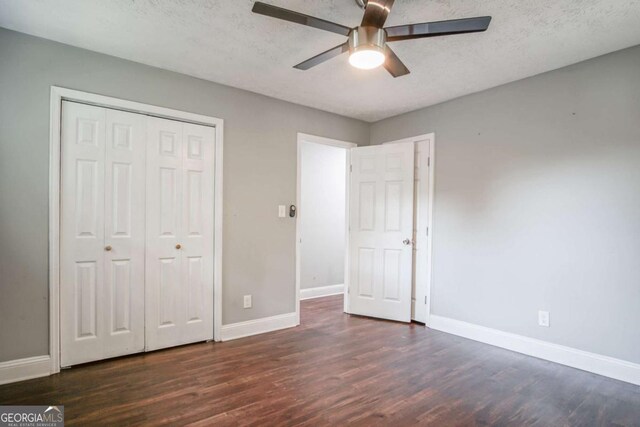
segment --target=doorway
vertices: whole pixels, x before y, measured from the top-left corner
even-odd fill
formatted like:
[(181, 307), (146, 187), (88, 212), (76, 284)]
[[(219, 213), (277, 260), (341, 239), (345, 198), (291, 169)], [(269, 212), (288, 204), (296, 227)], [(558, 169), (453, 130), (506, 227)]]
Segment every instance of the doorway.
[[(435, 135), (431, 133), (366, 147), (358, 147), (354, 144), (303, 134), (298, 134), (298, 154), (297, 203), (299, 207), (296, 232), (296, 312), (300, 324), (300, 300), (343, 294), (344, 312), (407, 322), (412, 320), (429, 326), (433, 224)], [(340, 216), (336, 215), (324, 225), (309, 219), (305, 226), (306, 217), (338, 210), (344, 212), (344, 226)], [(327, 240), (329, 235), (344, 228), (344, 239), (336, 238), (332, 246), (322, 245), (314, 236)], [(339, 148), (330, 168), (326, 163), (328, 157), (321, 154), (323, 148)], [(323, 185), (334, 182), (334, 196), (328, 197), (322, 186), (313, 188), (314, 177)], [(343, 285), (337, 282), (335, 272), (343, 267)], [(326, 258), (335, 260), (330, 275)], [(345, 258), (343, 263), (335, 262), (336, 256)], [(330, 203), (336, 209), (325, 209)], [(312, 248), (305, 253), (305, 245)]]
[(300, 300), (343, 294), (345, 290), (348, 230), (347, 224), (348, 212), (348, 166), (350, 162), (350, 151), (356, 144), (348, 142), (299, 133), (298, 138), (297, 214), (296, 229), (296, 309), (299, 324), (300, 320)]

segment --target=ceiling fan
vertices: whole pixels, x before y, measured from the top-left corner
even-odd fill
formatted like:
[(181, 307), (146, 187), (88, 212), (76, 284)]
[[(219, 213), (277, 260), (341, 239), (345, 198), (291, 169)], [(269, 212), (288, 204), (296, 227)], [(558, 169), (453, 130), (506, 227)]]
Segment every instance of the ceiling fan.
[(352, 28), (325, 20), (260, 2), (255, 2), (253, 7), (252, 12), (296, 23), (339, 34), (348, 37), (348, 41), (315, 56), (294, 66), (296, 69), (307, 70), (347, 51), (350, 53), (349, 61), (352, 66), (363, 69), (372, 69), (382, 65), (394, 77), (398, 77), (408, 74), (409, 70), (388, 46), (389, 42), (414, 39), (485, 31), (488, 27), (491, 20), (490, 16), (421, 23), (387, 27), (383, 27), (395, 0), (367, 0), (363, 20), (359, 26)]

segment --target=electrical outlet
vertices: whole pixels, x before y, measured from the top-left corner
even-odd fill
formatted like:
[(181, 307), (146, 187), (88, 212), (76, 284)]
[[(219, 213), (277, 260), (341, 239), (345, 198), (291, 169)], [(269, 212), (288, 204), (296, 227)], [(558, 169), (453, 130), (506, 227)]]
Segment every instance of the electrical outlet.
[(278, 217), (283, 218), (287, 217), (286, 216), (286, 205), (279, 205), (278, 208)]
[(244, 307), (245, 309), (253, 307), (252, 306), (252, 296), (250, 295), (244, 295)]
[(539, 312), (538, 310), (538, 322), (539, 326), (545, 327), (549, 327), (550, 325), (550, 316), (548, 311), (544, 311), (540, 310)]

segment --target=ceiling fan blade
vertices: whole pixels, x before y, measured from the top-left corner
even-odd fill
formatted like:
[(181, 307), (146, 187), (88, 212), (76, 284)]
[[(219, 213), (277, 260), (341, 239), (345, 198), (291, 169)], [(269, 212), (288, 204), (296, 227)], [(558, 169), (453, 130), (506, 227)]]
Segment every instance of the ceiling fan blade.
[(365, 13), (361, 25), (362, 26), (370, 26), (378, 28), (382, 28), (394, 3), (394, 0), (369, 0), (366, 2)]
[(488, 27), (491, 20), (491, 16), (479, 17), (442, 21), (412, 24), (390, 27), (385, 28), (387, 35), (387, 41), (395, 41), (429, 37), (468, 33), (479, 32), (485, 31)]
[(410, 73), (409, 69), (407, 68), (391, 49), (387, 44), (385, 48), (386, 59), (383, 65), (384, 67), (394, 78), (402, 76)]
[(348, 36), (351, 29), (345, 26), (325, 20), (271, 5), (260, 2), (255, 2), (251, 12), (303, 25), (312, 27), (331, 32), (346, 36)]
[(321, 53), (294, 66), (294, 68), (302, 70), (307, 70), (311, 68), (337, 56), (348, 51), (349, 49), (348, 42), (340, 45)]

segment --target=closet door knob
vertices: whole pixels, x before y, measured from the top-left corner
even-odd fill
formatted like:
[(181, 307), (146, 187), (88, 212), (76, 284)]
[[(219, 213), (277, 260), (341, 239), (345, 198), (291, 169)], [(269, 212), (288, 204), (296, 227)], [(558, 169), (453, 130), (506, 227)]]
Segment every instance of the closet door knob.
[(177, 249), (181, 249), (182, 246), (180, 244), (176, 244), (175, 248)]
[(108, 245), (106, 247), (105, 245), (105, 249), (106, 251), (110, 251), (112, 250), (112, 246)]

